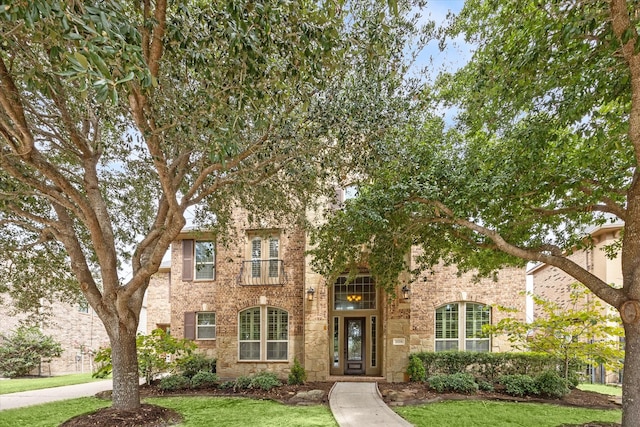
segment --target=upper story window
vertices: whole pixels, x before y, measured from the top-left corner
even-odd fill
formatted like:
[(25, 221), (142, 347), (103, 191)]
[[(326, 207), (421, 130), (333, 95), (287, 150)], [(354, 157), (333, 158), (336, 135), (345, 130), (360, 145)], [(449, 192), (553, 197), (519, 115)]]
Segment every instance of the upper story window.
[(243, 285), (280, 285), (286, 283), (286, 278), (284, 272), (284, 264), (281, 258), (280, 237), (278, 233), (273, 231), (269, 232), (250, 232), (247, 237), (248, 244), (246, 258), (242, 265), (239, 279), (239, 283)]
[(196, 280), (213, 280), (215, 277), (215, 249), (214, 242), (210, 241), (195, 241), (195, 276)]
[(287, 311), (273, 307), (253, 307), (239, 313), (239, 360), (252, 360), (283, 361), (288, 360), (288, 332), (289, 324)]
[(479, 303), (464, 302), (447, 304), (436, 309), (435, 316), (435, 351), (457, 350), (472, 351), (481, 351), (485, 352), (490, 351), (490, 339), (482, 330), (483, 326), (490, 324), (490, 307)]
[(278, 277), (279, 271), (278, 265), (279, 257), (279, 237), (258, 237), (256, 236), (251, 239), (251, 278), (259, 278), (265, 276), (271, 278)]
[(186, 239), (182, 241), (182, 253), (183, 257), (182, 280), (186, 281), (201, 280), (215, 280), (215, 242), (212, 240), (196, 240)]
[(375, 284), (371, 276), (359, 276), (347, 284), (347, 277), (339, 277), (334, 286), (334, 310), (361, 310), (376, 309), (376, 291)]

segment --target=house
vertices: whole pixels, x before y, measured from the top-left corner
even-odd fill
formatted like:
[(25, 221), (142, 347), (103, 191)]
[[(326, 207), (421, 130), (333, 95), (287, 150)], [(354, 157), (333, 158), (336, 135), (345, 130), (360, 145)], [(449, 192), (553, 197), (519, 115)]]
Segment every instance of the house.
[[(524, 320), (525, 302), (525, 270), (520, 268), (504, 269), (496, 281), (489, 279), (475, 280), (473, 273), (459, 274), (455, 267), (439, 266), (434, 272), (408, 285), (404, 297), (402, 289), (407, 283), (406, 278), (399, 278), (396, 299), (392, 299), (375, 285), (375, 279), (364, 268), (351, 283), (344, 275), (331, 284), (310, 268), (308, 235), (301, 228), (277, 222), (251, 223), (241, 211), (235, 214), (235, 233), (223, 242), (214, 235), (192, 228), (185, 228), (171, 246), (170, 258), (152, 278), (147, 293), (147, 331), (162, 327), (175, 336), (195, 340), (200, 351), (217, 358), (217, 373), (222, 378), (233, 378), (265, 370), (287, 377), (295, 357), (302, 363), (311, 382), (347, 376), (369, 376), (392, 382), (404, 381), (409, 354), (413, 352), (451, 350), (504, 351), (510, 348), (506, 339), (483, 337), (480, 332), (484, 324), (497, 322), (505, 315), (492, 307), (502, 305), (517, 308)], [(419, 252), (415, 249), (410, 256), (413, 265)]]
[[(569, 259), (607, 283), (614, 287), (621, 287), (623, 282), (620, 254), (609, 257), (607, 248), (614, 248), (614, 244), (620, 239), (624, 224), (616, 222), (593, 227), (587, 232), (592, 244), (585, 249), (577, 250), (568, 255)], [(527, 273), (532, 279), (534, 295), (567, 308), (571, 302), (570, 297), (573, 285), (577, 280), (555, 266), (539, 263), (528, 269)], [(592, 382), (600, 382), (617, 383), (621, 382), (620, 373), (616, 372), (606, 372), (603, 366), (589, 368)], [(606, 314), (618, 314), (614, 308), (603, 302), (603, 309)], [(534, 317), (542, 315), (538, 309), (534, 308)], [(587, 298), (598, 298), (591, 294)]]
[(93, 372), (93, 356), (98, 349), (109, 345), (109, 338), (100, 319), (88, 304), (72, 304), (60, 302), (44, 304), (40, 311), (47, 314), (36, 320), (23, 313), (15, 313), (9, 296), (3, 296), (3, 304), (0, 304), (0, 334), (9, 335), (21, 324), (33, 325), (38, 326), (44, 335), (52, 336), (54, 340), (61, 344), (63, 351), (61, 357), (52, 359), (49, 363), (43, 363), (34, 375), (43, 375), (47, 376), (74, 373)]

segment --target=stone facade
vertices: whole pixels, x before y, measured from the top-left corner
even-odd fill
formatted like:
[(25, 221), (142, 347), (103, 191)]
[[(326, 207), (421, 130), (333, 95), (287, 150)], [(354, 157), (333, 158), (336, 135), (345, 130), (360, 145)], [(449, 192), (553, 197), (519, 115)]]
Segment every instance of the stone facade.
[[(236, 217), (236, 233), (223, 241), (218, 239), (215, 252), (215, 278), (211, 280), (183, 280), (183, 270), (185, 254), (190, 257), (190, 240), (217, 240), (213, 236), (186, 229), (171, 246), (171, 261), (152, 278), (147, 297), (148, 330), (166, 323), (169, 312), (170, 332), (177, 337), (191, 337), (192, 313), (216, 313), (216, 339), (194, 339), (201, 351), (217, 360), (218, 375), (222, 378), (233, 378), (269, 369), (285, 379), (296, 357), (303, 365), (311, 382), (355, 373), (393, 382), (404, 381), (409, 353), (420, 351), (433, 351), (435, 347), (435, 310), (447, 304), (477, 303), (490, 309), (491, 322), (498, 322), (503, 314), (489, 306), (502, 305), (516, 308), (524, 320), (525, 300), (525, 270), (520, 268), (506, 269), (499, 274), (497, 281), (487, 279), (475, 280), (472, 273), (459, 275), (455, 267), (439, 266), (430, 274), (411, 284), (411, 298), (389, 299), (364, 273), (360, 292), (368, 293), (368, 305), (354, 310), (337, 302), (338, 285), (329, 284), (310, 268), (308, 238), (303, 231), (283, 224), (250, 224), (239, 213)], [(263, 320), (268, 307), (286, 311), (288, 318), (287, 356), (285, 360), (265, 360), (264, 352), (259, 360), (245, 361), (240, 358), (239, 326), (241, 312), (259, 308)], [(283, 263), (287, 281), (283, 284), (244, 284), (241, 271), (251, 263), (251, 236), (257, 234), (279, 237), (279, 258)], [(490, 351), (508, 351), (509, 347), (505, 339), (491, 340)], [(399, 296), (407, 278), (399, 278), (397, 292)], [(354, 357), (352, 338), (357, 342), (360, 353)], [(352, 326), (360, 328), (356, 335), (350, 336)], [(464, 312), (460, 313), (460, 321), (464, 322)], [(310, 288), (315, 291), (309, 299)], [(350, 289), (346, 283), (342, 289)]]
[[(45, 319), (37, 323), (43, 334), (51, 336), (62, 345), (63, 352), (60, 358), (55, 358), (49, 363), (43, 363), (39, 370), (32, 374), (39, 375), (56, 375), (73, 373), (92, 372), (93, 368), (93, 355), (100, 347), (109, 346), (108, 336), (101, 321), (91, 308), (80, 310), (79, 306), (62, 303), (56, 303), (42, 308), (48, 315)], [(34, 324), (33, 321), (27, 322), (27, 316), (11, 313), (11, 301), (5, 301), (6, 305), (0, 305), (0, 332), (4, 334), (10, 334), (22, 323)]]

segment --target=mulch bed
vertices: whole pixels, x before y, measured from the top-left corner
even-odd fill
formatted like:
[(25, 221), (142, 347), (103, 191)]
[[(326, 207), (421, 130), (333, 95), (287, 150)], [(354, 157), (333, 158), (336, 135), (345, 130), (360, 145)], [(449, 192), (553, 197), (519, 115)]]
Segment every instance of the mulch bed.
[[(392, 405), (414, 405), (449, 400), (492, 400), (545, 403), (596, 409), (620, 409), (620, 405), (616, 404), (607, 396), (597, 393), (573, 389), (571, 393), (561, 399), (525, 398), (517, 398), (498, 392), (479, 392), (473, 395), (455, 394), (439, 394), (429, 390), (423, 383), (379, 383), (379, 389), (386, 403)], [(139, 411), (117, 411), (111, 408), (102, 409), (90, 414), (81, 415), (70, 420), (60, 426), (64, 427), (90, 427), (101, 426), (138, 427), (161, 427), (175, 425), (182, 421), (181, 415), (172, 410), (154, 405), (143, 404)], [(277, 401), (286, 404), (296, 404), (289, 401), (299, 392), (318, 389), (325, 391), (325, 396), (321, 403), (328, 404), (328, 398), (333, 382), (309, 382), (303, 385), (292, 386), (286, 385), (267, 391), (256, 389), (246, 390), (220, 389), (216, 388), (167, 392), (161, 390), (154, 386), (141, 386), (140, 391), (141, 397), (182, 396), (197, 396), (242, 397)], [(617, 427), (621, 424), (592, 422), (584, 424), (559, 426), (560, 427)], [(99, 393), (98, 397), (110, 397)], [(397, 400), (400, 395), (401, 402)]]

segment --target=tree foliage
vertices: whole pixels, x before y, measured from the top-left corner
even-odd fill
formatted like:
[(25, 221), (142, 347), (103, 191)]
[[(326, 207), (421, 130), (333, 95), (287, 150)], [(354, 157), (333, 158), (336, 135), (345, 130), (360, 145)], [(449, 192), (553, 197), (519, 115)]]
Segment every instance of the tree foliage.
[(133, 3), (105, 0), (90, 3), (39, 0), (7, 3), (0, 12), (0, 252), (3, 287), (13, 289), (22, 306), (37, 305), (40, 297), (73, 297), (72, 286), (75, 282), (105, 325), (111, 341), (114, 371), (114, 406), (122, 410), (139, 407), (135, 337), (143, 296), (151, 275), (156, 272), (169, 245), (186, 224), (185, 212), (193, 212), (198, 225), (224, 236), (234, 209), (300, 222), (306, 209), (331, 192), (329, 183), (366, 168), (380, 146), (381, 136), (408, 118), (415, 87), (407, 78), (406, 41), (418, 33), (417, 20), (409, 16), (410, 4), (367, 1), (293, 1), (257, 2), (240, 0), (227, 2), (146, 0)]
[[(149, 384), (161, 374), (166, 373), (174, 373), (178, 368), (182, 367), (182, 363), (191, 357), (196, 346), (192, 341), (173, 337), (161, 329), (156, 329), (147, 335), (138, 335), (136, 342), (139, 376), (145, 379), (145, 383)], [(104, 347), (99, 350), (94, 359), (99, 366), (93, 376), (99, 378), (104, 378), (111, 375), (113, 368), (111, 355), (112, 351), (110, 347)]]
[[(636, 2), (622, 0), (565, 2), (468, 0), (459, 16), (443, 32), (443, 44), (451, 37), (462, 36), (475, 47), (471, 61), (458, 72), (440, 77), (429, 97), (459, 111), (453, 127), (425, 112), (420, 125), (399, 132), (389, 153), (391, 160), (380, 164), (360, 190), (360, 197), (317, 233), (316, 269), (327, 274), (367, 262), (384, 287), (393, 291), (399, 273), (406, 268), (405, 255), (412, 244), (418, 245), (425, 251), (419, 261), (423, 270), (441, 262), (458, 264), (462, 270), (477, 269), (480, 274), (489, 274), (505, 265), (524, 264), (524, 260), (554, 265), (588, 287), (594, 294), (620, 311), (626, 338), (625, 381), (623, 426), (632, 426), (640, 416), (640, 394), (633, 386), (640, 380), (640, 222), (640, 181), (636, 164), (640, 156), (640, 10)], [(609, 248), (609, 256), (619, 252), (622, 265), (622, 283), (616, 288), (566, 256), (576, 251), (594, 249), (588, 228), (614, 221), (625, 224), (619, 243)]]
[(11, 334), (4, 334), (0, 335), (0, 376), (11, 378), (26, 376), (35, 369), (40, 367), (41, 363), (51, 361), (52, 358), (60, 357), (62, 353), (62, 346), (51, 337), (43, 334), (38, 327), (20, 326)]
[[(531, 322), (527, 323), (510, 317), (503, 319), (495, 325), (487, 325), (486, 332), (493, 334), (507, 334), (509, 340), (515, 349), (553, 355), (564, 362), (564, 378), (569, 379), (569, 365), (572, 360), (579, 360), (585, 364), (596, 366), (602, 364), (612, 370), (621, 370), (625, 352), (621, 347), (620, 339), (624, 334), (619, 316), (607, 312), (599, 300), (594, 297), (591, 292), (580, 286), (574, 286), (568, 301), (561, 303), (551, 301), (532, 295), (536, 307), (540, 314)], [(500, 308), (508, 312), (508, 308)]]

